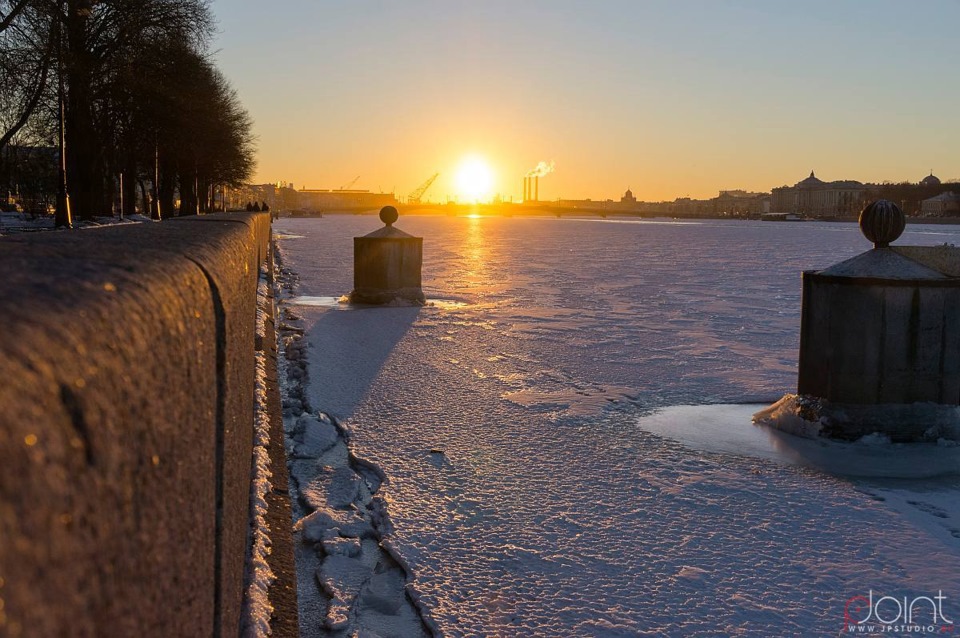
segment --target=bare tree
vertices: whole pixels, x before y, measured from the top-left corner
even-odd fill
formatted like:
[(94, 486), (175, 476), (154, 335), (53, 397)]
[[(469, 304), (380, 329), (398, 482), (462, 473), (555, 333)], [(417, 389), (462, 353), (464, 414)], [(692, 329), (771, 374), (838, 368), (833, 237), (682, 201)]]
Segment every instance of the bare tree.
[(30, 4), (36, 4), (31, 0), (5, 0), (0, 3), (0, 32), (4, 31), (13, 24), (20, 14), (24, 12)]
[[(213, 32), (213, 21), (208, 0), (0, 0), (0, 141), (0, 151), (20, 133), (29, 129), (49, 133), (57, 129), (58, 84), (63, 77), (68, 183), (77, 217), (90, 217), (110, 210), (112, 174), (121, 161), (113, 150), (118, 134), (116, 122), (134, 123), (122, 113), (134, 107), (137, 98), (134, 88), (126, 93), (117, 89), (131, 74), (131, 64), (158, 41), (177, 41), (200, 56)], [(124, 130), (122, 136), (148, 136), (150, 131)], [(176, 90), (176, 81), (164, 85), (166, 90)]]
[(51, 91), (51, 70), (54, 60), (56, 42), (48, 8), (42, 3), (25, 0), (14, 2), (10, 0), (0, 0), (0, 55), (0, 154), (27, 126)]

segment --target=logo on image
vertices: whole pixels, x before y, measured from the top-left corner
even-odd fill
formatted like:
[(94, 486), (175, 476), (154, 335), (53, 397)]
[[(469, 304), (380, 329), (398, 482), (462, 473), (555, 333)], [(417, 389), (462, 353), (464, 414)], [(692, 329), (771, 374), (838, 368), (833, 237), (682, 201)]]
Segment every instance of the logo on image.
[(939, 589), (936, 596), (895, 597), (891, 596), (877, 597), (871, 589), (867, 596), (857, 595), (847, 600), (844, 609), (844, 632), (848, 634), (890, 634), (951, 635), (955, 633), (954, 621), (945, 614), (945, 602), (947, 598)]

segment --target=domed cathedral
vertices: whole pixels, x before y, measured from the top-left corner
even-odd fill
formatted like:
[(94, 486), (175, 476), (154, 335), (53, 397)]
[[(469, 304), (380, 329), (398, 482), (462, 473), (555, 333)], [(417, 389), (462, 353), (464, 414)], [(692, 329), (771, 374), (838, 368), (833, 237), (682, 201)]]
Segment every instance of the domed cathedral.
[(931, 169), (930, 175), (926, 176), (919, 182), (921, 186), (929, 186), (933, 187), (941, 185), (941, 180), (933, 175), (933, 171)]
[(798, 188), (803, 188), (810, 189), (821, 188), (827, 184), (815, 176), (815, 172), (811, 169), (810, 176), (794, 185)]
[(919, 197), (922, 198), (918, 206), (920, 215), (926, 217), (960, 217), (960, 193), (949, 189), (955, 184), (950, 183), (943, 185), (940, 179), (933, 175), (933, 171), (919, 182)]
[(633, 194), (629, 187), (628, 188), (625, 193), (620, 200), (622, 204), (636, 204), (637, 200)]

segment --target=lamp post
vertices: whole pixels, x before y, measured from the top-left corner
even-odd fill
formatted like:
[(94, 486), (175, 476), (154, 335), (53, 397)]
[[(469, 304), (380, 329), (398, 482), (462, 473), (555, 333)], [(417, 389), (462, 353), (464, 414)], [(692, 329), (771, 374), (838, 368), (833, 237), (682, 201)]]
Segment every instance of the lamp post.
[(155, 138), (154, 172), (153, 181), (153, 196), (150, 205), (150, 213), (151, 219), (158, 221), (162, 219), (161, 212), (161, 207), (159, 199), (159, 145)]

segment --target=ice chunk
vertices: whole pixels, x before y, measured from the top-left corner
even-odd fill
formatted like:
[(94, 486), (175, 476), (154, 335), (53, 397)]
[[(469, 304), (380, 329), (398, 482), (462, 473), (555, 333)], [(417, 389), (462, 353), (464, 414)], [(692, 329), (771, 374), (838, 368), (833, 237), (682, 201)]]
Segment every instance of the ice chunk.
[(302, 442), (295, 446), (294, 453), (297, 457), (308, 458), (318, 458), (338, 442), (338, 433), (335, 426), (329, 421), (310, 414), (303, 414), (298, 420), (298, 428), (302, 433)]
[(370, 570), (361, 560), (340, 554), (335, 554), (327, 557), (323, 562), (317, 576), (318, 580), (323, 591), (331, 597), (328, 607), (326, 623), (329, 629), (334, 630), (346, 629), (350, 623), (350, 610), (363, 584), (370, 577)]

